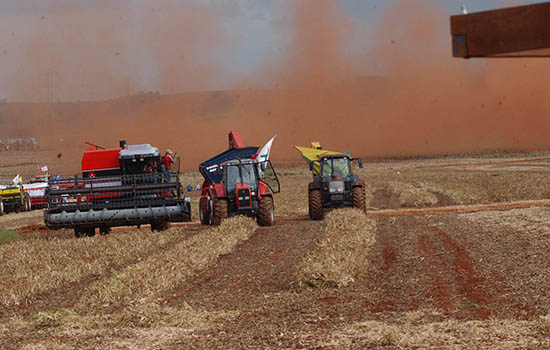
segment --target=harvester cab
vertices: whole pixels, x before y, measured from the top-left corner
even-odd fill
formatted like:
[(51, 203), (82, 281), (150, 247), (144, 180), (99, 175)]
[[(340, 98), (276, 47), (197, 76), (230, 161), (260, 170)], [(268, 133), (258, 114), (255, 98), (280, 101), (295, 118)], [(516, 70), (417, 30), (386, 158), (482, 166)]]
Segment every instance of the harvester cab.
[(276, 173), (270, 161), (266, 160), (260, 161), (256, 155), (259, 147), (245, 147), (237, 132), (231, 131), (229, 139), (229, 149), (202, 163), (198, 168), (205, 179), (202, 189), (202, 195), (199, 203), (201, 223), (217, 225), (225, 218), (238, 215), (245, 215), (257, 218), (258, 223), (263, 226), (271, 226), (275, 223), (273, 199), (272, 194), (280, 192), (280, 184)]
[(120, 166), (122, 174), (127, 175), (143, 174), (148, 172), (148, 167), (152, 167), (155, 164), (159, 165), (161, 161), (159, 149), (148, 144), (144, 144), (142, 145), (126, 145), (119, 153)]
[(362, 159), (352, 158), (351, 154), (323, 150), (318, 142), (314, 142), (310, 148), (296, 146), (296, 149), (301, 152), (302, 156), (308, 163), (313, 175), (313, 180), (308, 187), (309, 213), (310, 218), (316, 220), (320, 220), (324, 218), (324, 209), (348, 207), (354, 207), (366, 212), (365, 189), (365, 185), (359, 178), (359, 176), (353, 173), (352, 164), (354, 161), (358, 161), (359, 168), (363, 168), (363, 164)]

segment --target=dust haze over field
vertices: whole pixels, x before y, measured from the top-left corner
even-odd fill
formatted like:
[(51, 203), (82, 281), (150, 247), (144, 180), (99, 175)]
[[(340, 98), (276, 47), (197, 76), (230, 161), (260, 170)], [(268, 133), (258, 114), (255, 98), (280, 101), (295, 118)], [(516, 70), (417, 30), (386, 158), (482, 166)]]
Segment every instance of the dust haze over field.
[[(196, 164), (226, 147), (225, 133), (230, 129), (239, 129), (246, 143), (259, 145), (275, 134), (279, 135), (273, 153), (274, 160), (299, 160), (298, 154), (290, 146), (318, 139), (328, 148), (349, 150), (360, 156), (379, 156), (515, 150), (549, 149), (550, 103), (547, 98), (550, 88), (545, 80), (550, 70), (543, 60), (459, 60), (451, 57), (448, 13), (430, 1), (400, 1), (386, 8), (366, 40), (363, 27), (333, 0), (288, 1), (288, 16), (293, 32), (276, 61), (267, 63), (255, 71), (231, 81), (232, 88), (222, 91), (206, 91), (228, 76), (221, 53), (232, 43), (225, 40), (219, 18), (204, 5), (172, 5), (169, 1), (156, 2), (156, 6), (132, 8), (130, 16), (123, 16), (125, 9), (115, 6), (105, 17), (105, 23), (96, 23), (98, 9), (72, 9), (70, 3), (52, 15), (37, 15), (37, 21), (55, 20), (55, 24), (41, 30), (40, 40), (26, 41), (25, 69), (12, 73), (10, 81), (21, 96), (50, 100), (55, 92), (43, 94), (44, 88), (37, 79), (54, 67), (59, 71), (57, 85), (69, 97), (72, 90), (94, 96), (100, 92), (115, 99), (91, 102), (37, 103), (4, 103), (0, 105), (0, 137), (34, 135), (47, 147), (62, 150), (72, 165), (84, 148), (74, 146), (86, 140), (114, 147), (122, 137), (132, 143), (146, 142), (178, 151), (186, 168), (196, 168)], [(50, 45), (43, 37), (60, 35), (58, 26), (74, 29), (63, 31), (63, 44)], [(83, 65), (92, 65), (97, 73), (87, 76), (78, 73)], [(355, 43), (369, 40), (368, 49), (357, 49)], [(117, 98), (139, 91), (161, 91)]]

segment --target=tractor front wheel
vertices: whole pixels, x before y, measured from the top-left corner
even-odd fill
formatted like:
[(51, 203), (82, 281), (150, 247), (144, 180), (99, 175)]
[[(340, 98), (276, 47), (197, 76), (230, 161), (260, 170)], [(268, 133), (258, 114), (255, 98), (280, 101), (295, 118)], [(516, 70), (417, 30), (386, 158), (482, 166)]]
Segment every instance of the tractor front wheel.
[(274, 206), (272, 197), (266, 196), (261, 198), (259, 205), (259, 215), (257, 221), (260, 226), (272, 226), (275, 224), (274, 213)]
[(313, 189), (309, 191), (309, 215), (311, 219), (316, 220), (321, 220), (325, 217), (324, 216), (321, 191), (317, 189)]
[(200, 221), (202, 225), (209, 225), (210, 223), (210, 212), (208, 202), (208, 197), (201, 197), (199, 201), (199, 211)]
[(227, 218), (228, 216), (228, 203), (226, 199), (216, 199), (214, 203), (214, 210), (212, 220), (212, 224), (215, 225), (220, 225), (223, 219)]
[(366, 201), (365, 188), (362, 186), (356, 186), (358, 187), (353, 187), (352, 192), (352, 197), (353, 207), (359, 209), (365, 213), (366, 213), (367, 210), (366, 205)]

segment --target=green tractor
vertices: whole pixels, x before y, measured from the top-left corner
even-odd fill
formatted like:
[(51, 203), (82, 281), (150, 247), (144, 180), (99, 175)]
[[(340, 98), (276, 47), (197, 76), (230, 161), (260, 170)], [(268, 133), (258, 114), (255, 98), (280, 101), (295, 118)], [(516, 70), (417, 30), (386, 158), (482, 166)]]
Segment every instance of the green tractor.
[(313, 174), (313, 180), (308, 186), (309, 215), (312, 220), (323, 220), (325, 209), (349, 207), (357, 208), (366, 213), (366, 202), (365, 185), (358, 175), (353, 174), (352, 165), (353, 161), (358, 161), (359, 168), (363, 168), (363, 164), (362, 159), (352, 158), (350, 154), (327, 151), (323, 151), (318, 143), (312, 143), (312, 147), (308, 148), (296, 146), (297, 150), (301, 152), (303, 157), (309, 164), (310, 169)]

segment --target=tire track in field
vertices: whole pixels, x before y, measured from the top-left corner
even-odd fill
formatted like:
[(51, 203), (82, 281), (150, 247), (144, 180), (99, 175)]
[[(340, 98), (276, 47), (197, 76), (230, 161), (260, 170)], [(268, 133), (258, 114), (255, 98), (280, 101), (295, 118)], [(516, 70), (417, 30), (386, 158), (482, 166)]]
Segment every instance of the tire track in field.
[(266, 293), (289, 289), (294, 279), (295, 266), (315, 244), (317, 238), (324, 233), (322, 229), (322, 223), (310, 221), (294, 221), (280, 220), (274, 227), (259, 228), (254, 235), (232, 252), (219, 258), (218, 264), (212, 268), (197, 275), (197, 277), (172, 290), (166, 298), (164, 303), (170, 305), (179, 305), (185, 302), (211, 310), (230, 309), (247, 305), (251, 299)]
[(509, 164), (524, 163), (533, 162), (550, 161), (550, 157), (539, 157), (537, 158), (528, 158), (508, 160), (480, 162), (460, 163), (428, 165), (424, 165), (415, 167), (415, 169), (443, 168), (469, 167), (493, 165)]
[(496, 288), (480, 277), (475, 263), (465, 246), (442, 229), (434, 226), (429, 226), (424, 229), (427, 233), (420, 235), (418, 243), (422, 250), (424, 257), (423, 261), (426, 272), (432, 281), (432, 285), (427, 292), (427, 296), (435, 299), (443, 310), (450, 312), (458, 312), (464, 314), (467, 318), (488, 319), (492, 313), (490, 308), (496, 301), (492, 296), (497, 294)]

